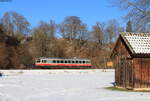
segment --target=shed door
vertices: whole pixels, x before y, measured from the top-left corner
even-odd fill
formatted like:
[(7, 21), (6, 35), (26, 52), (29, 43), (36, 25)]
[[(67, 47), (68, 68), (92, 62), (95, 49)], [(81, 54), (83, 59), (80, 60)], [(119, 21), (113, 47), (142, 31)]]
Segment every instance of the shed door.
[(133, 86), (133, 81), (132, 68), (132, 60), (130, 60), (126, 59), (126, 70), (125, 68), (126, 74), (126, 88), (132, 88)]
[(120, 61), (120, 74), (119, 72), (120, 76), (119, 74), (120, 78), (119, 76), (120, 80), (119, 79), (120, 82), (120, 86), (127, 88), (131, 88), (133, 85), (132, 69), (132, 60), (127, 59), (124, 57), (122, 57)]

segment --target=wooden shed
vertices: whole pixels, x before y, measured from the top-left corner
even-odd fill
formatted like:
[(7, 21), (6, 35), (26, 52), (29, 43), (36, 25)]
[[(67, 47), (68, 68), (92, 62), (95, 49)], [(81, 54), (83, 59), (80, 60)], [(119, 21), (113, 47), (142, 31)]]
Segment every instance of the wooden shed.
[(115, 72), (115, 78), (116, 86), (125, 88), (129, 89), (138, 90), (150, 90), (150, 34), (146, 33), (129, 33), (123, 32), (121, 33), (120, 33), (119, 37), (112, 52), (111, 57), (112, 60), (114, 64)]

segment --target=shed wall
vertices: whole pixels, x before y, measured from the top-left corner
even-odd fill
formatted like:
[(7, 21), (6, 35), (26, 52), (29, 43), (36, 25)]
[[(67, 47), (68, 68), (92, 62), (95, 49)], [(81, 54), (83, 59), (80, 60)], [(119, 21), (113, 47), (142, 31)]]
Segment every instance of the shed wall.
[[(112, 55), (111, 54), (113, 60), (115, 71), (115, 81), (117, 86), (126, 88), (137, 89), (144, 89), (142, 88), (149, 89), (150, 91), (150, 58), (143, 58), (145, 57), (149, 57), (145, 54), (133, 54), (127, 45), (128, 44), (124, 42), (126, 41), (121, 37), (119, 37), (116, 44), (114, 49)], [(136, 57), (143, 57), (141, 58), (134, 58)]]
[(134, 58), (133, 61), (134, 67), (133, 65), (134, 75), (134, 88), (150, 88), (150, 59), (148, 58)]
[(119, 38), (117, 45), (115, 49), (115, 53), (116, 52), (113, 60), (115, 65), (114, 64), (115, 68), (115, 81), (117, 85), (118, 86), (126, 88), (132, 88), (133, 86), (133, 77), (132, 73), (133, 75), (132, 70), (132, 60), (128, 59), (127, 59), (130, 55), (124, 44), (124, 42), (120, 39)]

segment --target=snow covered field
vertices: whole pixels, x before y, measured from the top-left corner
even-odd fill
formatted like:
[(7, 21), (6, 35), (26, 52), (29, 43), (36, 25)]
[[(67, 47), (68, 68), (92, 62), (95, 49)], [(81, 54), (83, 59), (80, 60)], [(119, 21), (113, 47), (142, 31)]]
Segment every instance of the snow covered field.
[(114, 81), (114, 71), (112, 70), (107, 70), (107, 72), (102, 72), (102, 70), (23, 70), (16, 70), (6, 71), (8, 70), (3, 71), (1, 70), (0, 72), (3, 72), (5, 76), (1, 77), (0, 80), (0, 101), (150, 101), (150, 93), (134, 92), (113, 91), (105, 89), (105, 87), (113, 86), (110, 83)]

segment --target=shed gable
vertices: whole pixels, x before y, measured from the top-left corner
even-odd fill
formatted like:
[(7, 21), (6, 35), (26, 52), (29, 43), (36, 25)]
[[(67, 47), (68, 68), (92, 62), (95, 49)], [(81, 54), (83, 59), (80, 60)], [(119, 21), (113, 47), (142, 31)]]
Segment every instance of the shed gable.
[(140, 34), (136, 33), (138, 34), (132, 33), (121, 33), (121, 36), (125, 41), (129, 48), (133, 54), (150, 54), (150, 34), (148, 34), (138, 33)]

